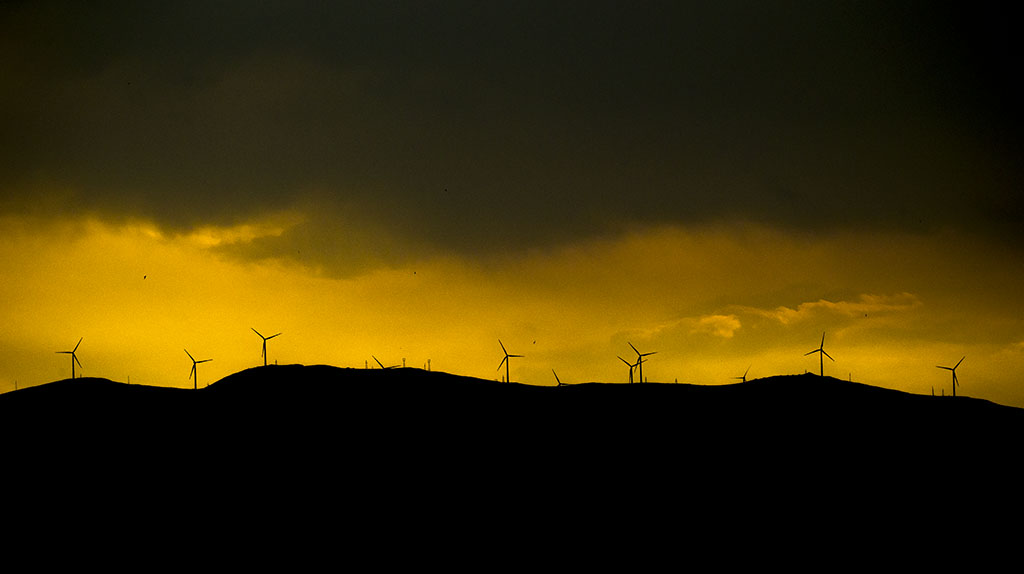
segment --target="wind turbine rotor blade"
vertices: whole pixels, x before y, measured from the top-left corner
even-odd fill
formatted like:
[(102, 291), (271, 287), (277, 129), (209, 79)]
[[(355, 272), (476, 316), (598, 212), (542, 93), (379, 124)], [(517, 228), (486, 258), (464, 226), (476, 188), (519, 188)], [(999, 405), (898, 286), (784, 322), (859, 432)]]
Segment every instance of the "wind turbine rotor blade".
[(82, 341), (83, 338), (80, 338), (80, 341), (77, 343), (72, 352), (77, 351), (77, 349)]
[(192, 357), (190, 353), (185, 349), (186, 354), (188, 355), (191, 360), (195, 361), (194, 357)]
[(502, 359), (501, 363), (499, 363), (497, 370), (500, 370), (501, 368), (506, 362), (508, 358), (507, 354), (506, 357)]
[(506, 355), (508, 354), (507, 351), (503, 345), (499, 338), (499, 344), (501, 347), (503, 351)]
[(268, 340), (276, 337), (282, 334), (283, 333), (278, 333), (276, 334), (275, 334), (266, 338)]
[(210, 358), (212, 359), (207, 359), (198, 361), (195, 363), (203, 363), (212, 361), (214, 359)]
[(561, 384), (556, 372), (552, 369), (553, 374), (556, 379), (556, 382), (560, 384)]
[(836, 360), (833, 358), (826, 352), (822, 349), (821, 352), (827, 357), (834, 362)]
[(196, 372), (196, 368), (195, 364), (194, 364), (190, 372), (189, 379), (191, 380), (195, 374)]
[(954, 369), (958, 367), (963, 361), (965, 359), (965, 355), (953, 368)]
[(809, 352), (805, 353), (805, 356), (807, 356), (818, 352), (821, 351), (817, 349)]
[(264, 338), (255, 328), (251, 328), (256, 334), (262, 338)]
[(632, 368), (633, 366), (633, 364), (627, 361), (620, 356), (618, 358), (624, 363), (626, 364)]
[(383, 364), (374, 356), (371, 355), (377, 363), (382, 369), (384, 368)]
[(627, 342), (628, 345), (639, 355), (640, 355), (640, 353), (636, 348), (636, 347), (631, 344), (631, 342)]
[(82, 365), (78, 359), (77, 360), (77, 356), (72, 353), (72, 357), (75, 362), (80, 366), (78, 367), (82, 367)]
[(821, 341), (820, 347), (823, 348), (823, 345), (825, 337), (825, 332), (823, 332), (823, 335)]
[(639, 356), (641, 356), (643, 357), (655, 354), (657, 354), (657, 352), (647, 352), (649, 353), (644, 353)]
[(521, 358), (526, 356), (522, 355), (512, 354), (514, 355), (508, 355), (508, 357), (516, 357)]

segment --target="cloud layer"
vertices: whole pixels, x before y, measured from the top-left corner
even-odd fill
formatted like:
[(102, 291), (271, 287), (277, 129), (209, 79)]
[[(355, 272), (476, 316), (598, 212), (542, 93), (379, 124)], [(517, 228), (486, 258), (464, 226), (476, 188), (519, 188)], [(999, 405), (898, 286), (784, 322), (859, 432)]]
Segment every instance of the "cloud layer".
[(2, 210), (98, 212), (110, 217), (144, 216), (169, 229), (238, 223), (284, 211), (305, 210), (306, 219), (261, 244), (266, 252), (310, 253), (334, 236), (396, 263), (422, 249), (476, 254), (565, 243), (639, 225), (744, 219), (798, 229), (852, 228), (929, 230), (951, 225), (991, 233), (1016, 244), (1020, 211), (1019, 95), (1009, 77), (1010, 31), (999, 7), (982, 6), (965, 13), (927, 3), (758, 6), (727, 2), (698, 7), (672, 2), (493, 3), (453, 2), (403, 4), (179, 3), (172, 6), (105, 5), (103, 10), (74, 3), (4, 3), (0, 20), (0, 117)]

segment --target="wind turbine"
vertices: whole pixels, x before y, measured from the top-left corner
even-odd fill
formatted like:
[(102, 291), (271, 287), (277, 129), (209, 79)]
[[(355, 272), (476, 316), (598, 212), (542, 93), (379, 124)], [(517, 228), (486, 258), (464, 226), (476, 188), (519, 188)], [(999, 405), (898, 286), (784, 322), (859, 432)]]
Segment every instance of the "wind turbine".
[(639, 357), (636, 363), (630, 363), (624, 359), (620, 356), (617, 357), (630, 368), (629, 375), (629, 384), (632, 384), (634, 381), (633, 372), (644, 362), (647, 360)]
[(377, 363), (381, 368), (382, 369), (393, 369), (397, 367), (397, 365), (389, 366), (385, 367), (376, 357), (371, 355)]
[(748, 368), (741, 377), (733, 377), (734, 379), (741, 380), (741, 382), (746, 382), (746, 377), (749, 370), (752, 365), (747, 367)]
[(815, 353), (819, 353), (821, 374), (823, 378), (823, 358), (826, 356), (834, 362), (836, 360), (831, 357), (828, 353), (824, 351), (823, 346), (824, 339), (826, 334), (823, 332), (821, 343), (818, 349), (813, 350), (804, 354), (807, 356)]
[(274, 335), (268, 337), (264, 337), (263, 335), (253, 328), (251, 328), (255, 333), (263, 339), (262, 352), (262, 356), (264, 359), (264, 366), (267, 366), (267, 341), (278, 336), (283, 333), (278, 333)]
[(637, 364), (639, 371), (640, 382), (643, 383), (644, 379), (642, 373), (642, 363), (645, 362), (642, 357), (644, 357), (658, 353), (656, 352), (640, 353), (631, 343), (627, 342), (632, 349), (637, 353), (638, 359)]
[(503, 364), (506, 368), (506, 382), (510, 382), (509, 369), (509, 358), (520, 358), (525, 356), (522, 355), (509, 354), (499, 339), (499, 343), (505, 355), (501, 363), (499, 363), (498, 370), (500, 369)]
[(966, 357), (962, 357), (960, 361), (953, 367), (941, 366), (937, 366), (937, 368), (948, 370), (952, 372), (953, 390), (953, 395), (955, 398), (956, 387), (959, 385), (957, 376), (955, 371)]
[(197, 372), (197, 364), (212, 361), (212, 359), (198, 360), (200, 361), (195, 360), (189, 352), (185, 349), (186, 353), (193, 362), (193, 366), (191, 370), (189, 378), (194, 380), (194, 389), (197, 389), (197, 383), (198, 379)]
[(557, 386), (565, 386), (565, 384), (561, 383), (560, 379), (558, 377), (556, 372), (555, 372), (553, 368), (552, 371), (557, 383)]
[(633, 384), (633, 372), (636, 365), (630, 363), (624, 359), (620, 356), (617, 357), (629, 367), (629, 376), (628, 380), (629, 384)]
[(75, 363), (77, 362), (80, 368), (81, 364), (76, 355), (76, 351), (82, 340), (80, 337), (80, 341), (76, 345), (73, 350), (69, 351), (59, 351), (55, 353), (60, 354), (71, 354), (72, 374), (72, 379), (76, 378), (75, 377)]

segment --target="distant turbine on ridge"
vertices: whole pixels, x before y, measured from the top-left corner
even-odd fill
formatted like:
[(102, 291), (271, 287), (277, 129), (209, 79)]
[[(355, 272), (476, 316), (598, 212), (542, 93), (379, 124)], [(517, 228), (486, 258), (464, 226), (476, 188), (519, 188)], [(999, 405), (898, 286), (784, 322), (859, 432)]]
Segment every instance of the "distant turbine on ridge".
[(821, 343), (818, 349), (813, 350), (804, 354), (807, 356), (815, 353), (819, 353), (821, 374), (823, 378), (823, 358), (826, 356), (835, 363), (835, 359), (831, 357), (828, 353), (824, 351), (823, 346), (824, 339), (826, 334), (823, 332)]
[(956, 387), (959, 385), (958, 380), (956, 373), (956, 369), (961, 364), (965, 357), (962, 357), (960, 361), (953, 367), (941, 366), (937, 366), (937, 368), (948, 370), (952, 372), (953, 391), (953, 395), (955, 398)]
[(557, 386), (564, 386), (566, 385), (562, 383), (553, 368), (552, 371), (557, 383)]
[(80, 368), (81, 364), (77, 358), (76, 354), (75, 354), (82, 340), (80, 337), (80, 340), (76, 345), (73, 350), (69, 351), (59, 351), (55, 353), (60, 354), (71, 354), (72, 374), (72, 379), (76, 378), (75, 377), (75, 363), (77, 362)]
[(633, 383), (633, 373), (635, 365), (627, 361), (620, 356), (617, 357), (629, 367), (629, 372), (628, 383), (631, 384)]
[(501, 347), (505, 356), (504, 357), (498, 367), (499, 371), (503, 364), (506, 368), (506, 382), (510, 382), (509, 367), (509, 358), (521, 358), (525, 356), (523, 355), (509, 354), (505, 348), (503, 344), (499, 338), (499, 344)]
[(198, 379), (197, 372), (197, 364), (211, 361), (214, 359), (195, 360), (189, 352), (185, 349), (186, 353), (193, 362), (193, 366), (190, 373), (189, 378), (194, 380), (194, 389), (197, 389), (197, 383)]
[(397, 368), (397, 365), (389, 366), (385, 367), (375, 356), (371, 355), (377, 363), (381, 368), (382, 369), (392, 369)]
[(636, 363), (630, 363), (624, 359), (620, 356), (617, 357), (629, 367), (629, 377), (628, 381), (630, 385), (634, 382), (634, 378), (633, 374), (635, 369), (639, 367), (642, 363), (647, 361), (641, 357), (639, 357)]
[(746, 377), (748, 372), (752, 365), (747, 367), (748, 368), (741, 377), (733, 377), (734, 379), (741, 380), (741, 382), (746, 382)]
[(264, 337), (263, 335), (253, 328), (251, 328), (255, 333), (263, 339), (262, 352), (262, 356), (264, 359), (264, 366), (267, 366), (267, 341), (276, 337), (283, 333), (278, 333), (274, 335), (268, 337)]
[(642, 363), (646, 361), (642, 358), (651, 355), (658, 353), (656, 352), (640, 353), (631, 343), (627, 342), (632, 349), (637, 353), (638, 358), (637, 362), (639, 378), (641, 383), (645, 382), (643, 377), (642, 370)]

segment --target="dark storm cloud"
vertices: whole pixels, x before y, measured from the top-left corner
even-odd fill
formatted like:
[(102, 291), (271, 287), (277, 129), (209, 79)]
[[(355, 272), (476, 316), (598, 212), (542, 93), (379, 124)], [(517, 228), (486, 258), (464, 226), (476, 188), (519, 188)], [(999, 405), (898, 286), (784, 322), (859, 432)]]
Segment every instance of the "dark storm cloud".
[(315, 221), (329, 221), (332, 209), (348, 220), (365, 216), (395, 235), (436, 248), (474, 251), (495, 246), (538, 245), (640, 223), (744, 218), (793, 227), (868, 226), (927, 228), (952, 224), (1013, 232), (1020, 209), (1019, 124), (1009, 17), (996, 4), (878, 3), (662, 3), (570, 2), (176, 3), (172, 4), (6, 3), (0, 10), (0, 121), (2, 209), (23, 210), (59, 191), (69, 209), (147, 216), (171, 227), (236, 220), (309, 201), (323, 206)]

